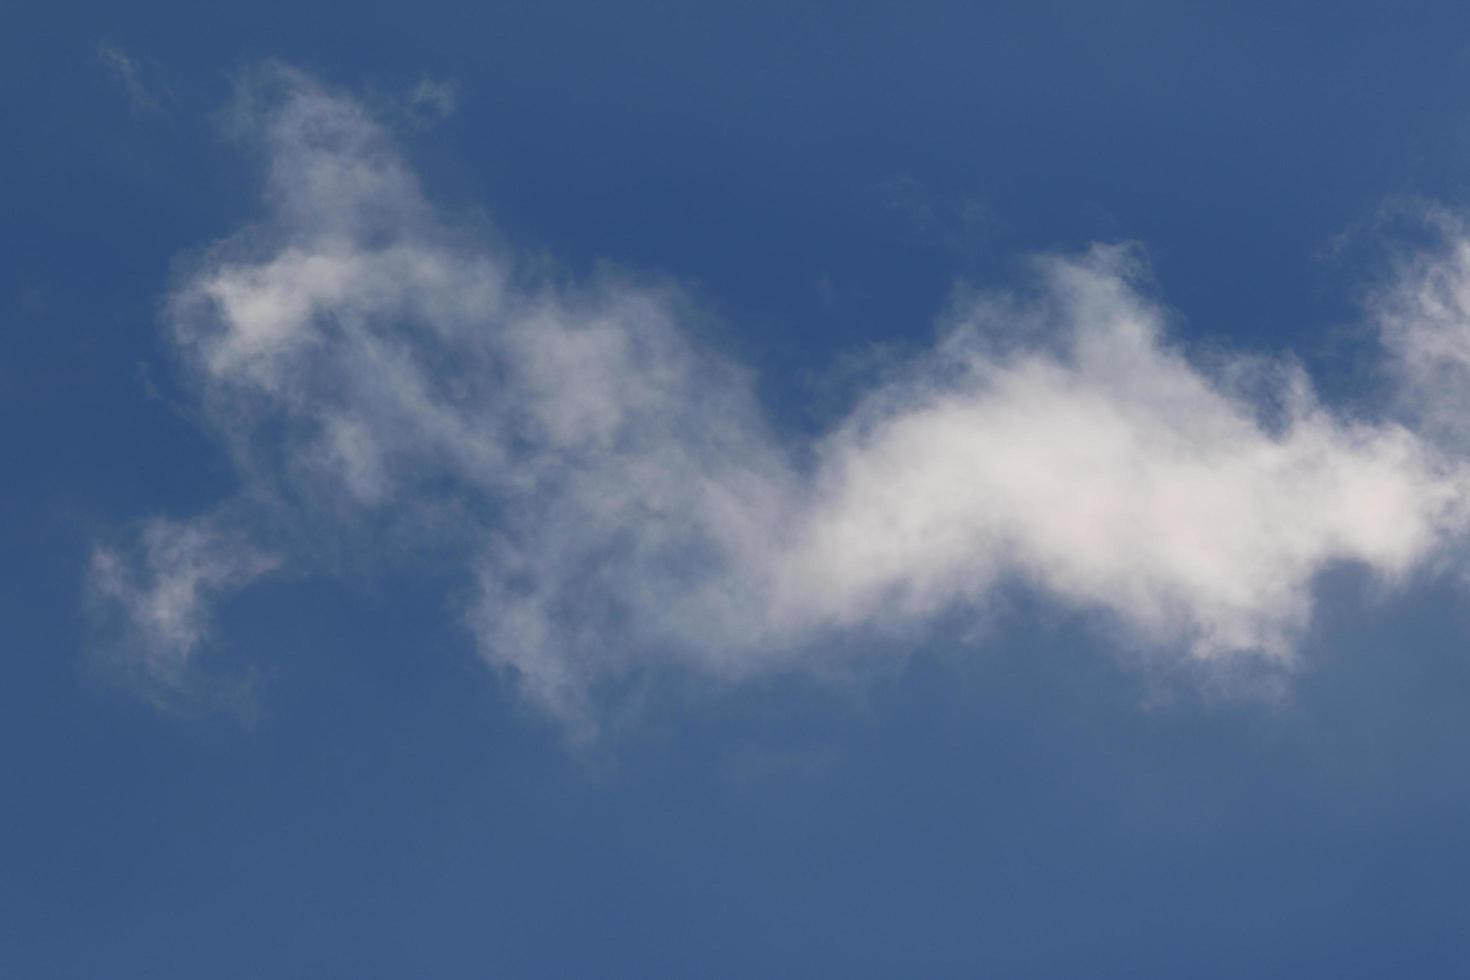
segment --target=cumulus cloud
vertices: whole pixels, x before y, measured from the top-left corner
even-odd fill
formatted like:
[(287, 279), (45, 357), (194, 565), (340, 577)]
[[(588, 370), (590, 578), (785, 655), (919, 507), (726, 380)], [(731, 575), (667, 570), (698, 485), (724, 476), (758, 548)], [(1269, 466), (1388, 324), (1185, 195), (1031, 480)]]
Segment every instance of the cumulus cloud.
[[(1464, 529), (1467, 474), (1458, 457), (1405, 423), (1351, 418), (1319, 402), (1299, 367), (1239, 357), (1204, 370), (1167, 338), (1167, 315), (1149, 298), (1140, 261), (1124, 246), (1038, 259), (1025, 289), (974, 296), (955, 309), (934, 349), (873, 388), (831, 431), (801, 442), (772, 429), (744, 368), (698, 339), (678, 290), (606, 277), (575, 285), (539, 277), (437, 211), (385, 131), (359, 102), (291, 69), (273, 65), (246, 84), (235, 120), (266, 155), (263, 216), (209, 251), (170, 296), (166, 326), (242, 476), (241, 496), (201, 520), (148, 524), (135, 554), (98, 550), (92, 586), (129, 624), (148, 670), (176, 677), (205, 640), (207, 604), (282, 564), (325, 573), (345, 545), (386, 563), (418, 548), (457, 564), (475, 588), (464, 619), (484, 659), (514, 674), (526, 696), (567, 721), (588, 724), (600, 686), (660, 665), (733, 680), (769, 669), (832, 669), (848, 658), (904, 648), (940, 618), (982, 608), (1000, 583), (1022, 582), (1068, 607), (1100, 613), (1136, 645), (1189, 661), (1222, 663), (1239, 654), (1286, 664), (1312, 613), (1314, 580), (1335, 563), (1355, 563), (1392, 582), (1434, 558)], [(1409, 377), (1470, 371), (1470, 245), (1411, 277), (1382, 305), (1388, 347)]]

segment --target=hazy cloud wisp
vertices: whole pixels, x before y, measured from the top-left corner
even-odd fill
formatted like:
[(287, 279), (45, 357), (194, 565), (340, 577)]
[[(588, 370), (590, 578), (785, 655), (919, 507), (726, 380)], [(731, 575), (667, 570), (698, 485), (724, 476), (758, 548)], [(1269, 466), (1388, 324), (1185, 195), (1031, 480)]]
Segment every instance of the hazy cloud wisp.
[(163, 110), (166, 102), (171, 101), (171, 94), (165, 87), (153, 80), (145, 81), (143, 68), (139, 62), (120, 48), (102, 41), (96, 48), (98, 60), (123, 88), (128, 97), (130, 109), (136, 114), (156, 113)]

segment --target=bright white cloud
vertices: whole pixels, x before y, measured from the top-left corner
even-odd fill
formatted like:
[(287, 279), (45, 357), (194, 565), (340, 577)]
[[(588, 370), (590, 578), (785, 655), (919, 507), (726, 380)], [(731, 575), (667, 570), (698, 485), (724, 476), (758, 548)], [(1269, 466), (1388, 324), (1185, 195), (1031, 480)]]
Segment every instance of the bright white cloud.
[[(813, 443), (798, 445), (771, 430), (744, 370), (691, 337), (675, 292), (608, 279), (570, 288), (533, 279), (507, 255), (465, 237), (433, 209), (383, 129), (354, 101), (286, 68), (270, 67), (245, 88), (235, 120), (268, 154), (264, 218), (216, 247), (171, 297), (168, 326), (243, 474), (242, 497), (202, 522), (150, 524), (134, 566), (114, 551), (97, 552), (95, 589), (127, 614), (152, 670), (174, 675), (203, 640), (206, 602), (267, 571), (266, 552), (309, 572), (331, 567), (329, 541), (358, 540), (387, 521), (404, 529), (378, 560), (391, 561), (405, 541), (452, 554), (479, 588), (466, 620), (485, 659), (513, 671), (528, 696), (569, 721), (586, 721), (596, 686), (651, 664), (674, 664), (731, 679), (774, 667), (830, 666), (846, 650), (900, 642), (944, 614), (980, 607), (999, 582), (1022, 580), (1068, 606), (1104, 613), (1142, 645), (1199, 661), (1246, 653), (1286, 662), (1311, 613), (1314, 579), (1333, 563), (1354, 562), (1395, 581), (1438, 553), (1465, 527), (1465, 469), (1401, 424), (1348, 419), (1318, 402), (1301, 370), (1242, 359), (1207, 374), (1165, 340), (1165, 317), (1138, 287), (1137, 259), (1120, 247), (1037, 261), (1033, 295), (980, 297), (957, 311), (937, 348), (864, 397), (849, 417)], [(1383, 301), (1389, 344), (1409, 376), (1470, 371), (1470, 246), (1462, 246)], [(221, 524), (254, 544), (221, 546)]]

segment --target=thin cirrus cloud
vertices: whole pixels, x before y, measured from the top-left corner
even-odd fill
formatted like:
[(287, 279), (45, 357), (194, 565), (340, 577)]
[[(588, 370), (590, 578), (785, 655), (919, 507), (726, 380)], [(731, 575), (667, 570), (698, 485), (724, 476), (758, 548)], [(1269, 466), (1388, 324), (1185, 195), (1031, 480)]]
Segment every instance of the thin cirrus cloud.
[(122, 88), (127, 95), (132, 112), (136, 115), (162, 112), (173, 99), (172, 93), (162, 83), (148, 75), (140, 63), (119, 47), (100, 41), (96, 47), (97, 60)]
[(472, 586), (463, 619), (483, 659), (513, 675), (525, 697), (574, 726), (592, 725), (599, 687), (657, 664), (733, 680), (774, 669), (842, 667), (845, 659), (902, 649), (944, 617), (982, 608), (1000, 583), (1022, 581), (1063, 606), (1103, 614), (1132, 645), (1189, 663), (1289, 662), (1312, 613), (1315, 578), (1336, 563), (1355, 563), (1392, 583), (1441, 556), (1466, 527), (1467, 478), (1439, 392), (1458, 392), (1470, 373), (1470, 244), (1414, 262), (1374, 306), (1390, 371), (1410, 393), (1377, 421), (1357, 420), (1320, 403), (1300, 368), (1239, 357), (1205, 372), (1165, 339), (1165, 316), (1140, 287), (1140, 261), (1124, 246), (1036, 259), (1028, 290), (977, 296), (956, 310), (935, 347), (865, 393), (849, 414), (816, 439), (794, 439), (772, 428), (745, 369), (696, 339), (678, 291), (607, 277), (572, 285), (527, 275), (513, 256), (468, 234), (436, 211), (385, 130), (359, 102), (287, 67), (268, 66), (244, 86), (233, 118), (265, 156), (263, 216), (207, 252), (167, 299), (166, 329), (241, 477), (239, 495), (199, 518), (149, 520), (134, 541), (95, 549), (89, 590), (109, 616), (111, 649), (153, 684), (178, 688), (208, 636), (211, 606), (267, 575), (329, 573), (345, 549), (384, 565), (426, 552), (455, 563)]

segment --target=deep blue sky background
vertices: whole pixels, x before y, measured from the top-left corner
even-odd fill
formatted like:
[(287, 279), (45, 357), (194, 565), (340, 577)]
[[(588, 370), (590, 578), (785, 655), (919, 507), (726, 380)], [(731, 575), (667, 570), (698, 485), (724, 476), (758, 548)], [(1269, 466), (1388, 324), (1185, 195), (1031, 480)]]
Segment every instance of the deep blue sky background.
[[(1025, 252), (1140, 239), (1187, 337), (1206, 343), (1295, 352), (1323, 373), (1335, 370), (1365, 273), (1356, 248), (1334, 249), (1407, 195), (1463, 206), (1470, 164), (1470, 8), (1460, 5), (1085, 3), (1011, 5), (593, 4), (97, 4), (18, 2), (0, 13), (0, 441), (6, 462), (0, 518), (0, 975), (20, 977), (921, 976), (1462, 976), (1469, 956), (1470, 665), (1463, 589), (1448, 582), (1381, 600), (1350, 574), (1327, 581), (1305, 672), (1282, 705), (1180, 695), (1161, 705), (1088, 629), (1018, 612), (981, 649), (921, 649), (905, 669), (855, 693), (786, 677), (664, 705), (591, 747), (574, 748), (478, 661), (436, 583), (411, 575), (258, 586), (225, 608), (222, 657), (261, 670), (258, 718), (161, 713), (89, 672), (80, 582), (91, 542), (143, 514), (198, 512), (235, 487), (160, 340), (156, 313), (177, 257), (225, 235), (253, 214), (258, 175), (213, 123), (234, 69), (276, 56), (364, 93), (400, 93), (426, 76), (458, 85), (459, 111), (406, 141), (432, 195), (452, 207), (479, 208), (508, 242), (586, 271), (601, 259), (692, 284), (787, 425), (818, 425), (839, 359), (873, 344), (924, 346), (955, 282), (1005, 282)], [(97, 57), (104, 42), (137, 60), (160, 108), (138, 112)], [(1323, 388), (1353, 398), (1352, 375), (1322, 374)]]

